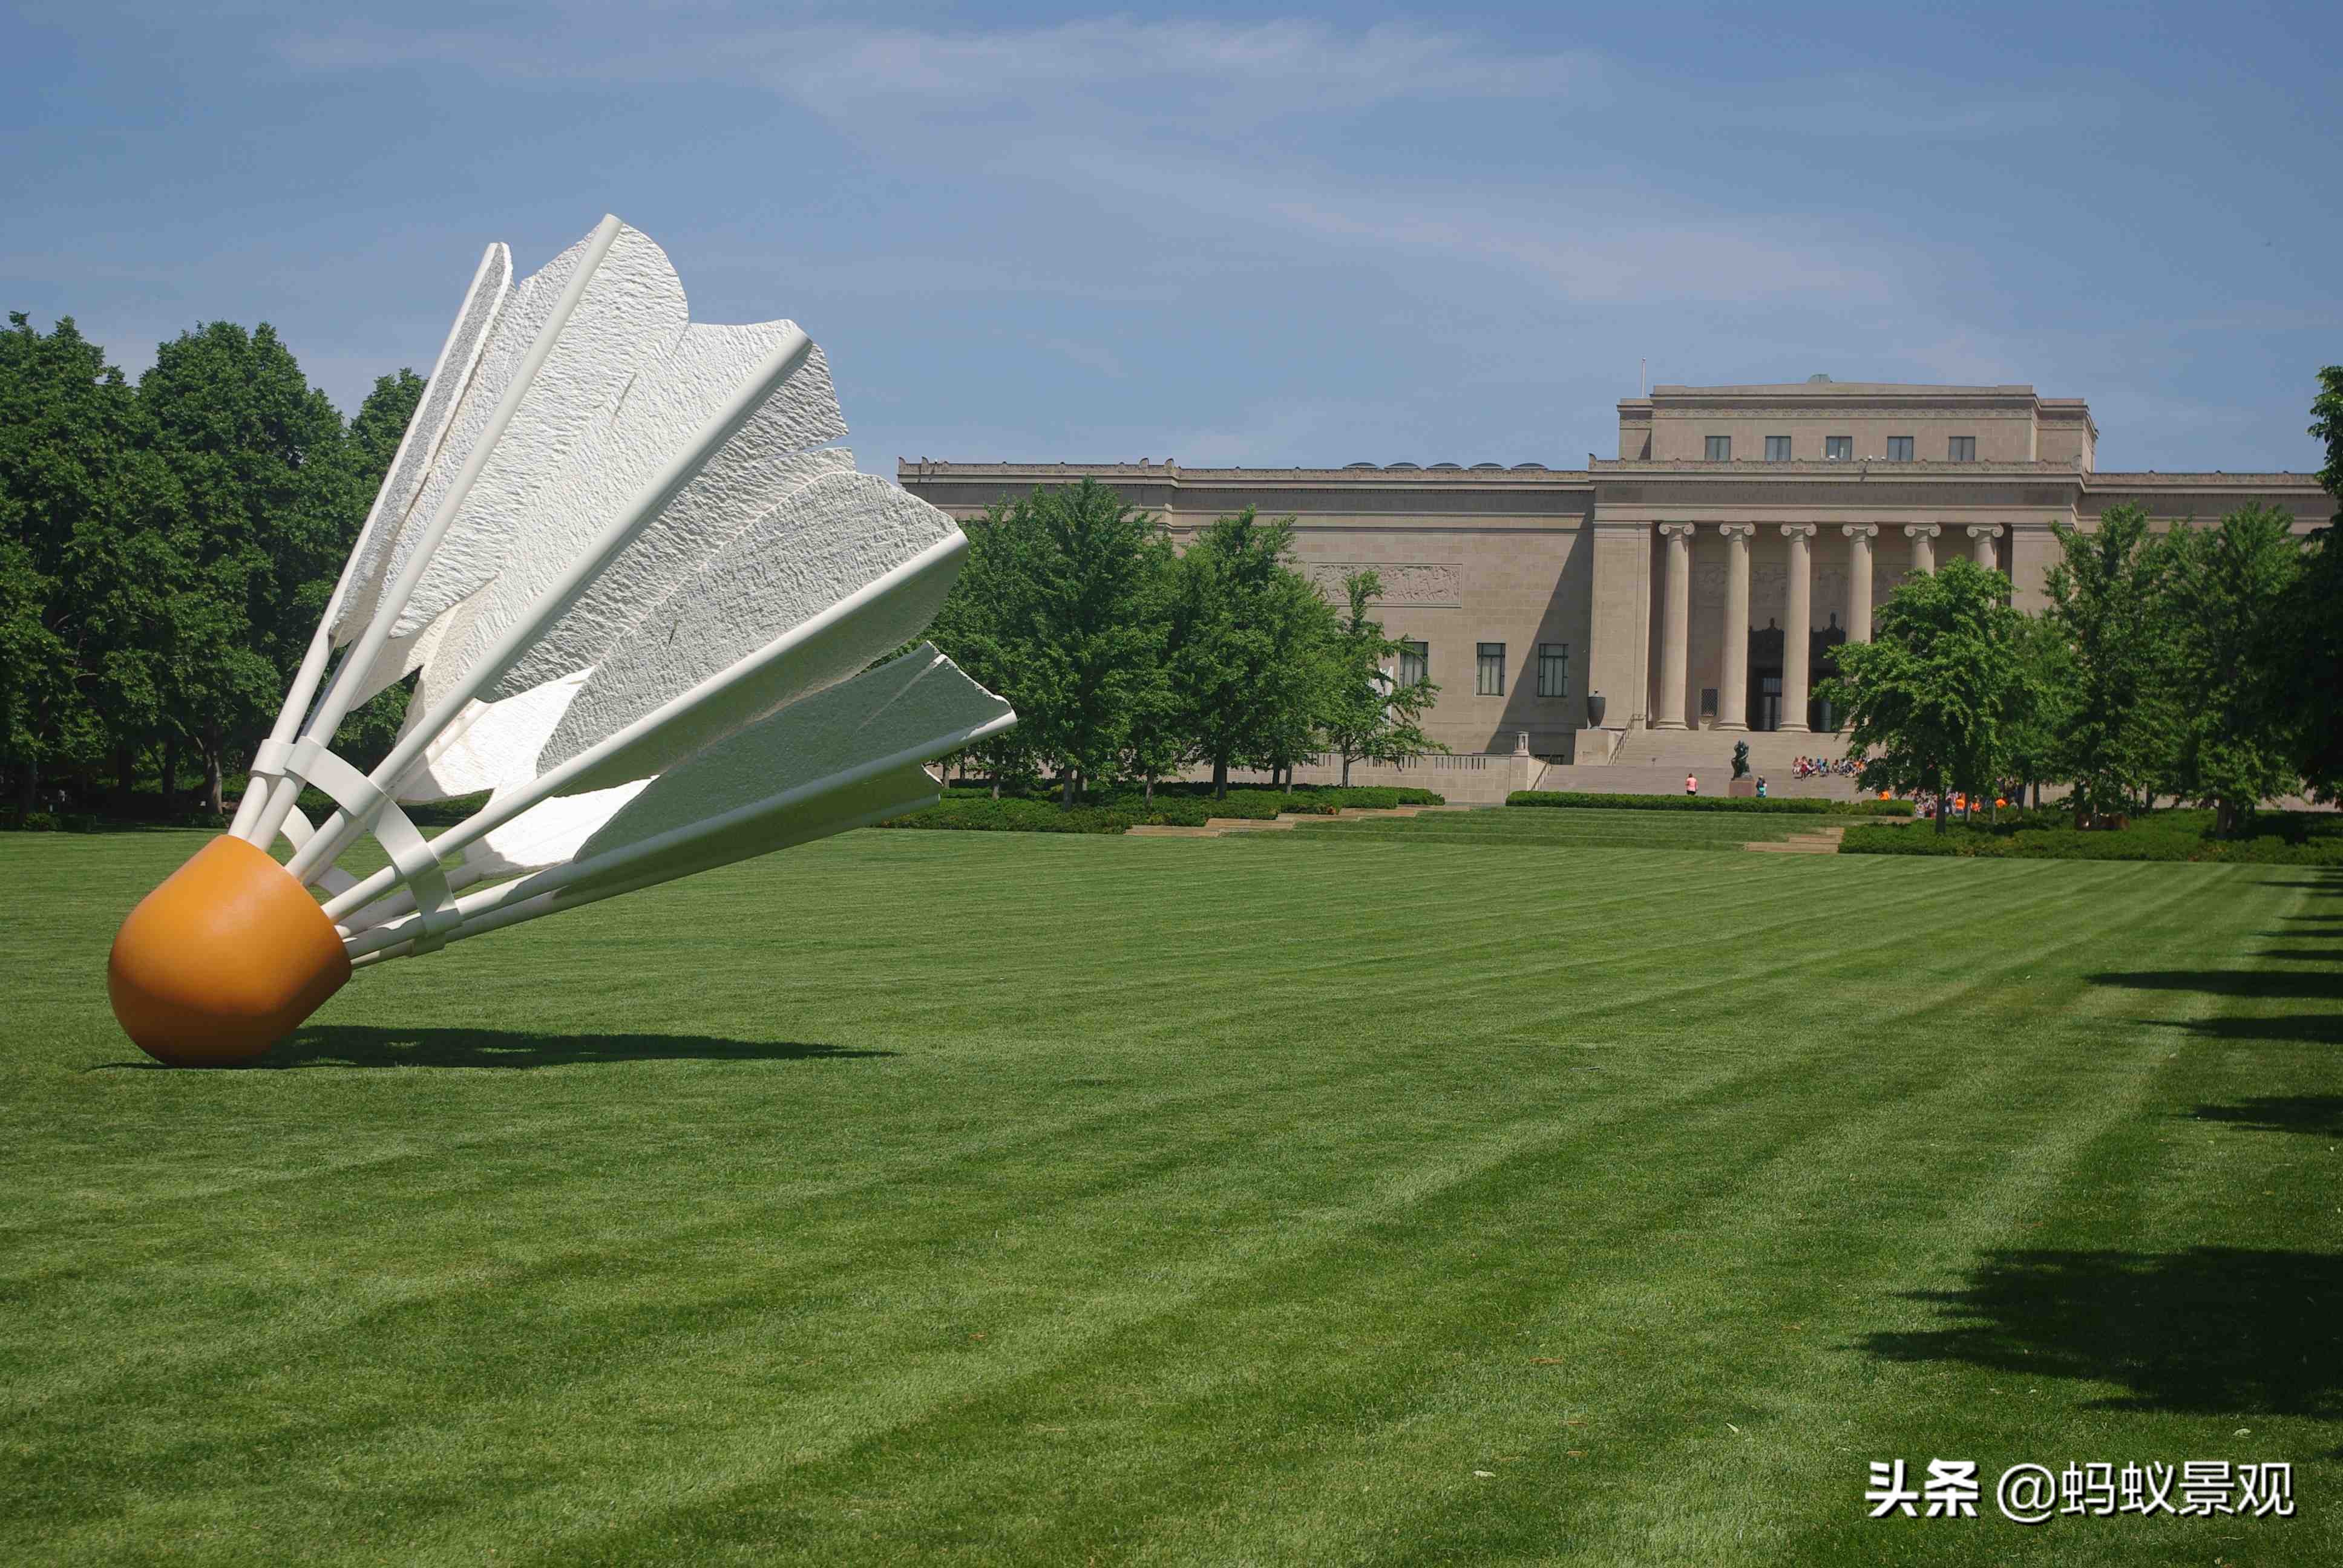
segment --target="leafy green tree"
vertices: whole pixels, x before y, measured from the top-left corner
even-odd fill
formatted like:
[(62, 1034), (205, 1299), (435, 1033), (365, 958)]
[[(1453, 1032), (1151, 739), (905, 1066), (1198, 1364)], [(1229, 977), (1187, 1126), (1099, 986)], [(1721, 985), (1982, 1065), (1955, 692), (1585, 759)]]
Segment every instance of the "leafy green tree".
[[(2288, 716), (2288, 749), (2293, 769), (2320, 799), (2332, 800), (2343, 794), (2343, 508), (2313, 536), (2278, 621), (2279, 649), (2274, 702)], [(2313, 404), (2314, 421), (2308, 432), (2325, 442), (2327, 458), (2318, 477), (2329, 495), (2343, 506), (2343, 367), (2327, 367), (2319, 372), (2320, 390)]]
[(1214, 798), (1225, 797), (1231, 767), (1269, 766), (1275, 758), (1298, 756), (1298, 728), (1317, 712), (1323, 689), (1323, 647), (1332, 621), (1331, 609), (1311, 586), (1287, 565), (1292, 540), (1292, 518), (1264, 523), (1249, 508), (1203, 528), (1180, 557), (1169, 636), (1171, 678), (1196, 757), (1212, 764)]
[(169, 478), (145, 447), (135, 398), (118, 370), (65, 317), (46, 335), (35, 330), (22, 313), (11, 313), (9, 330), (0, 334), (0, 754), (17, 767), (19, 807), (31, 808), (42, 766), (82, 766), (110, 758), (126, 789), (136, 750), (158, 723), (159, 605), (175, 569), (166, 544), (154, 530), (152, 514)]
[(2063, 632), (2043, 615), (2020, 614), (2016, 634), (2027, 699), (2011, 723), (2005, 739), (2006, 772), (2023, 788), (2031, 787), (2037, 806), (2042, 782), (2056, 779), (2062, 737), (2067, 725), (2076, 679), (2073, 660)]
[(2167, 618), (2165, 581), (2171, 558), (2151, 537), (2147, 512), (2136, 503), (2107, 508), (2094, 533), (2085, 534), (2063, 523), (2053, 528), (2063, 554), (2047, 573), (2048, 618), (2066, 643), (2075, 671), (2059, 744), (2056, 775), (2071, 783), (2077, 819), (2128, 807), (2152, 785), (2167, 759), (2173, 701), (2170, 675), (2172, 629)]
[[(2007, 737), (2028, 700), (2021, 650), (2019, 616), (2006, 605), (2007, 579), (1956, 558), (1931, 573), (1907, 577), (1876, 614), (1872, 642), (1846, 644), (1837, 650), (1838, 674), (1820, 687), (1821, 696), (1845, 712), (1849, 758), (1868, 758), (1860, 775), (1865, 788), (1982, 792), (1996, 779), (2006, 759)], [(1944, 831), (1946, 812), (1938, 811), (1937, 830)]]
[(137, 389), (156, 450), (174, 473), (180, 496), (175, 543), (186, 564), (185, 586), (172, 598), (169, 708), (202, 758), (207, 809), (219, 810), (221, 778), (230, 754), (246, 752), (260, 738), (327, 601), (337, 568), (369, 499), (346, 452), (342, 418), (322, 394), (309, 386), (271, 327), (215, 322), (163, 345)]
[(1427, 680), (1402, 684), (1397, 675), (1404, 644), (1385, 635), (1383, 625), (1368, 614), (1368, 607), (1382, 592), (1380, 575), (1371, 568), (1348, 575), (1343, 581), (1347, 606), (1340, 622), (1333, 651), (1333, 669), (1323, 723), (1325, 742), (1342, 759), (1342, 784), (1349, 786), (1353, 764), (1359, 761), (1399, 763), (1447, 748), (1429, 739), (1421, 727), (1421, 716), (1432, 707), (1439, 688)]
[(1062, 805), (1074, 805), (1083, 779), (1111, 776), (1128, 753), (1134, 717), (1162, 707), (1162, 579), (1172, 568), (1172, 549), (1157, 520), (1092, 479), (1074, 487), (1037, 490), (1013, 504), (997, 507), (971, 529), (971, 557), (937, 627), (937, 642), (1017, 709), (1019, 749), (1058, 774)]
[(2284, 791), (2296, 777), (2288, 744), (2292, 717), (2277, 702), (2281, 621), (2303, 558), (2288, 513), (2252, 503), (2227, 516), (2213, 529), (2176, 528), (2167, 538), (2167, 612), (2173, 640), (2172, 752), (2164, 788), (2184, 799), (2215, 805), (2217, 832), (2227, 836), (2262, 800)]

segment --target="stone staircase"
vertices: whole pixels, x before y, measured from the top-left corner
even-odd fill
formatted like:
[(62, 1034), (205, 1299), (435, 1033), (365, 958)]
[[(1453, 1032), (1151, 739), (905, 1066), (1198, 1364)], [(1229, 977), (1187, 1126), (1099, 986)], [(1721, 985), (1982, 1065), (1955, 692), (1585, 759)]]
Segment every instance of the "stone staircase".
[(1608, 762), (1547, 766), (1534, 788), (1612, 793), (1680, 793), (1687, 772), (1698, 778), (1700, 795), (1726, 795), (1734, 746), (1738, 740), (1749, 743), (1751, 774), (1766, 778), (1769, 796), (1852, 800), (1862, 795), (1853, 778), (1835, 775), (1797, 779), (1792, 777), (1792, 762), (1799, 756), (1839, 759), (1846, 749), (1843, 737), (1831, 733), (1632, 729), (1617, 736)]

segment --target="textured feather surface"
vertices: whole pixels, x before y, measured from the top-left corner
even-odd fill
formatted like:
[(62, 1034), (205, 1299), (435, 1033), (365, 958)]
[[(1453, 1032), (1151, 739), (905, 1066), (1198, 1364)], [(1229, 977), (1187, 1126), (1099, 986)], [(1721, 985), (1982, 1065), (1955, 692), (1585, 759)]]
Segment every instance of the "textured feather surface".
[[(756, 326), (694, 327), (654, 363), (643, 367), (611, 406), (595, 412), (563, 460), (563, 470), (515, 506), (506, 522), (510, 543), (485, 587), (462, 611), (446, 646), (426, 668), (422, 689), (427, 702), (455, 687), (513, 627), (523, 623), (542, 595), (626, 510), (654, 475), (692, 442), (779, 347), (801, 335), (792, 322), (779, 321)], [(836, 439), (844, 427), (825, 371), (808, 364), (773, 392), (746, 427), (734, 433), (711, 460), (739, 467)], [(527, 675), (506, 670), (495, 695), (508, 695), (593, 660), (546, 647)], [(792, 392), (809, 369), (815, 373), (804, 389)], [(566, 643), (591, 640), (573, 635)]]
[[(840, 447), (802, 451), (780, 442), (758, 439), (730, 442), (587, 589), (574, 607), (495, 685), (497, 692), (518, 690), (574, 669), (598, 663), (716, 551), (802, 486), (826, 474), (853, 472), (853, 454)], [(783, 401), (830, 396), (826, 371), (817, 376), (815, 386), (800, 389), (799, 384), (821, 369), (817, 356), (785, 387)], [(753, 424), (776, 412), (770, 403)]]
[[(915, 636), (932, 619), (958, 569), (966, 541), (950, 518), (882, 480), (856, 473), (815, 478), (733, 538), (673, 590), (601, 663), (540, 756), (539, 769), (551, 769), (705, 683), (722, 678), (723, 686), (684, 715), (615, 753), (570, 784), (572, 789), (598, 789), (654, 772), (788, 703), (843, 679)], [(861, 602), (844, 603), (922, 556), (930, 568)]]
[[(529, 504), (558, 511), (563, 498), (543, 492), (581, 473), (568, 459), (596, 425), (606, 420), (637, 371), (671, 348), (686, 329), (688, 311), (681, 286), (663, 251), (637, 230), (621, 226), (436, 549), (393, 627), (393, 641), (368, 673), (359, 695), (370, 695), (417, 667), (411, 645), (420, 632), (494, 579), (511, 548), (525, 538)], [(478, 414), (483, 427), (541, 330), (578, 261), (556, 281), (543, 273), (532, 279), (532, 306), (542, 297), (542, 310), (524, 312), (517, 300), (513, 314), (535, 316), (534, 328), (504, 342), (504, 377)], [(387, 570), (395, 577), (419, 543), (440, 500), (426, 486)], [(440, 658), (461, 646), (451, 634), (439, 642)], [(450, 485), (468, 453), (468, 447), (446, 472)]]

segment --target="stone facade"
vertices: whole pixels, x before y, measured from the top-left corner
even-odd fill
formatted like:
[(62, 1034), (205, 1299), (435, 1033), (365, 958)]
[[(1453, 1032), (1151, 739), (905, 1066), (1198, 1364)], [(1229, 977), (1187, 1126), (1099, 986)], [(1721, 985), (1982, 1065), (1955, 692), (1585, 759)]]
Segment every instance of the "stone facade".
[[(1346, 573), (1372, 565), (1385, 584), (1379, 614), (1391, 635), (1423, 643), (1440, 695), (1426, 729), (1457, 752), (1530, 753), (1562, 762), (1673, 765), (1672, 731), (1750, 731), (1759, 753), (1839, 749), (1811, 732), (1835, 720), (1805, 699), (1836, 641), (1868, 637), (1872, 608), (1906, 575), (1961, 554), (2009, 574), (2019, 607), (2039, 608), (2058, 521), (2089, 530), (2107, 507), (2137, 500), (2162, 525), (2207, 524), (2251, 499), (2285, 508), (2303, 533), (2326, 523), (2336, 506), (2309, 474), (2104, 473), (2095, 470), (2097, 430), (2082, 400), (2039, 398), (2029, 387), (1912, 387), (1815, 381), (1775, 386), (1657, 388), (1619, 404), (1620, 456), (1573, 469), (1353, 465), (1346, 469), (1197, 469), (1165, 464), (901, 462), (902, 486), (962, 519), (1033, 488), (1095, 477), (1161, 517), (1176, 541), (1246, 506), (1295, 519), (1299, 566), (1334, 598)], [(1503, 692), (1478, 690), (1478, 648), (1503, 648)], [(1566, 652), (1563, 692), (1540, 693), (1540, 648)], [(1589, 692), (1605, 697), (1602, 730), (1587, 729)], [(1707, 456), (1720, 436), (1731, 455)]]

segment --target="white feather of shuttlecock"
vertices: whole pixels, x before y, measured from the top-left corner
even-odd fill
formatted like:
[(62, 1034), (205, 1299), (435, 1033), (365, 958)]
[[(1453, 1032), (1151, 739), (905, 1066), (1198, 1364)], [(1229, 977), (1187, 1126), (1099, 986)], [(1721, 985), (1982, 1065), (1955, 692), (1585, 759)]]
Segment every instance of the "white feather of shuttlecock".
[[(322, 890), (355, 954), (371, 962), (870, 821), (934, 799), (940, 786), (921, 762), (1013, 725), (1014, 714), (930, 648), (870, 668), (925, 628), (955, 578), (967, 543), (951, 519), (889, 483), (855, 472), (825, 361), (795, 325), (693, 326), (667, 256), (639, 232), (608, 217), (584, 240), (517, 284), (504, 246), (489, 246), (267, 742), (231, 830), (263, 846), (281, 833), (292, 846), (287, 869)], [(384, 764), (362, 776), (327, 749), (351, 708), (411, 675), (407, 721)], [(486, 806), (426, 841), (399, 805), (488, 792)], [(392, 864), (358, 879), (333, 862), (370, 830)], [(314, 825), (294, 805), (305, 783), (326, 790), (338, 809)]]

